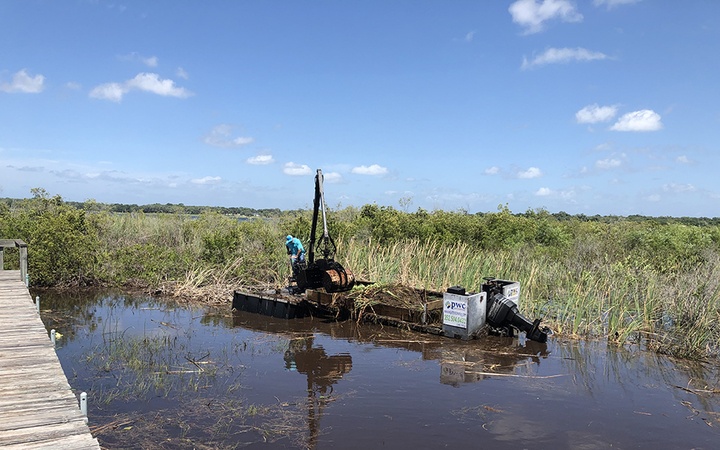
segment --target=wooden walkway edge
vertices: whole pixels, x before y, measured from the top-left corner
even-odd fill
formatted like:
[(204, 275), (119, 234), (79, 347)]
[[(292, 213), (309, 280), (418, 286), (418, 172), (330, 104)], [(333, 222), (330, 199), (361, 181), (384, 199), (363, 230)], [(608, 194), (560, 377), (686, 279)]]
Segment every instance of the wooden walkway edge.
[(78, 400), (69, 385), (49, 337), (26, 286), (17, 270), (0, 270), (0, 448), (7, 449), (100, 449), (98, 441), (92, 436), (78, 405)]

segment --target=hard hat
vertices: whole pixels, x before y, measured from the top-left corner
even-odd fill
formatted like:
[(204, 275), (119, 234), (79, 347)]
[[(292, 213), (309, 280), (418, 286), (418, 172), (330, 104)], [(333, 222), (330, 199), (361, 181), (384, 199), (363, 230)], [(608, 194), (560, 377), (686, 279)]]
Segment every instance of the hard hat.
[(294, 238), (290, 235), (287, 235), (286, 240), (286, 241), (290, 241)]

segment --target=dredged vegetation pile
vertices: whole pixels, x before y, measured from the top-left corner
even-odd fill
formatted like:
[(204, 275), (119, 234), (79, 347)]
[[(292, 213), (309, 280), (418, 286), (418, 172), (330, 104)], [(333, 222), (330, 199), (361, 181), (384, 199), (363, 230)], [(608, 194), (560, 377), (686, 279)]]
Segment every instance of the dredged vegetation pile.
[[(348, 207), (331, 211), (329, 226), (338, 245), (337, 260), (355, 273), (356, 277), (384, 284), (439, 291), (458, 284), (477, 291), (486, 275), (521, 282), (521, 310), (529, 316), (540, 318), (559, 335), (587, 338), (606, 338), (618, 344), (638, 343), (660, 352), (688, 358), (718, 357), (720, 337), (720, 219), (583, 216), (551, 214), (543, 210), (514, 214), (501, 205), (497, 212), (472, 214), (462, 211), (401, 211), (391, 207), (366, 205), (361, 208)], [(71, 204), (40, 189), (33, 189), (33, 199), (0, 201), (0, 238), (24, 239), (28, 244), (31, 285), (40, 287), (119, 286), (211, 303), (229, 302), (232, 290), (242, 286), (283, 287), (290, 273), (283, 243), (285, 234), (297, 235), (307, 243), (312, 211), (247, 210), (245, 215), (222, 214), (216, 208), (194, 209), (190, 215), (183, 205), (168, 206), (167, 212), (146, 213), (142, 207), (126, 208), (95, 203)], [(5, 251), (6, 269), (18, 262), (12, 252)]]

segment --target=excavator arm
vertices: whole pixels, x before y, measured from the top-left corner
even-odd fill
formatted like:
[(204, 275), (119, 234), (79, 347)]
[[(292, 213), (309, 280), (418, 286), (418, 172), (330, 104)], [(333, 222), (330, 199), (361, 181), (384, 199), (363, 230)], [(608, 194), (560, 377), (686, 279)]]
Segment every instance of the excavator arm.
[[(307, 267), (301, 269), (298, 274), (297, 279), (298, 290), (302, 292), (308, 289), (313, 289), (322, 287), (328, 292), (340, 292), (352, 289), (355, 283), (355, 278), (352, 272), (344, 267), (334, 259), (337, 248), (335, 243), (328, 231), (326, 208), (323, 187), (323, 177), (321, 169), (317, 169), (315, 180), (315, 194), (313, 204), (313, 214), (308, 254)], [(318, 222), (322, 215), (322, 236), (317, 240)], [(319, 251), (322, 257), (316, 260), (314, 254)]]

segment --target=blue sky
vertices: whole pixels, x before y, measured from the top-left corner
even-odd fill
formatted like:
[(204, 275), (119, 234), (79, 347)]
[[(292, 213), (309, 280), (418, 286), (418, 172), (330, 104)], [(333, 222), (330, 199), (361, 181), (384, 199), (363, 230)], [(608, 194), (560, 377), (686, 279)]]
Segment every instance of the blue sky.
[(413, 211), (417, 208), (490, 212), (505, 204), (515, 213), (538, 208), (575, 214), (720, 216), (720, 16), (720, 2), (713, 0), (588, 0), (450, 1), (432, 0), (294, 1), (200, 1), (11, 0), (0, 2), (0, 197), (26, 198), (36, 186), (67, 200), (133, 204), (166, 203), (291, 209), (312, 207), (314, 170), (323, 169), (327, 204), (332, 207), (375, 203)]

